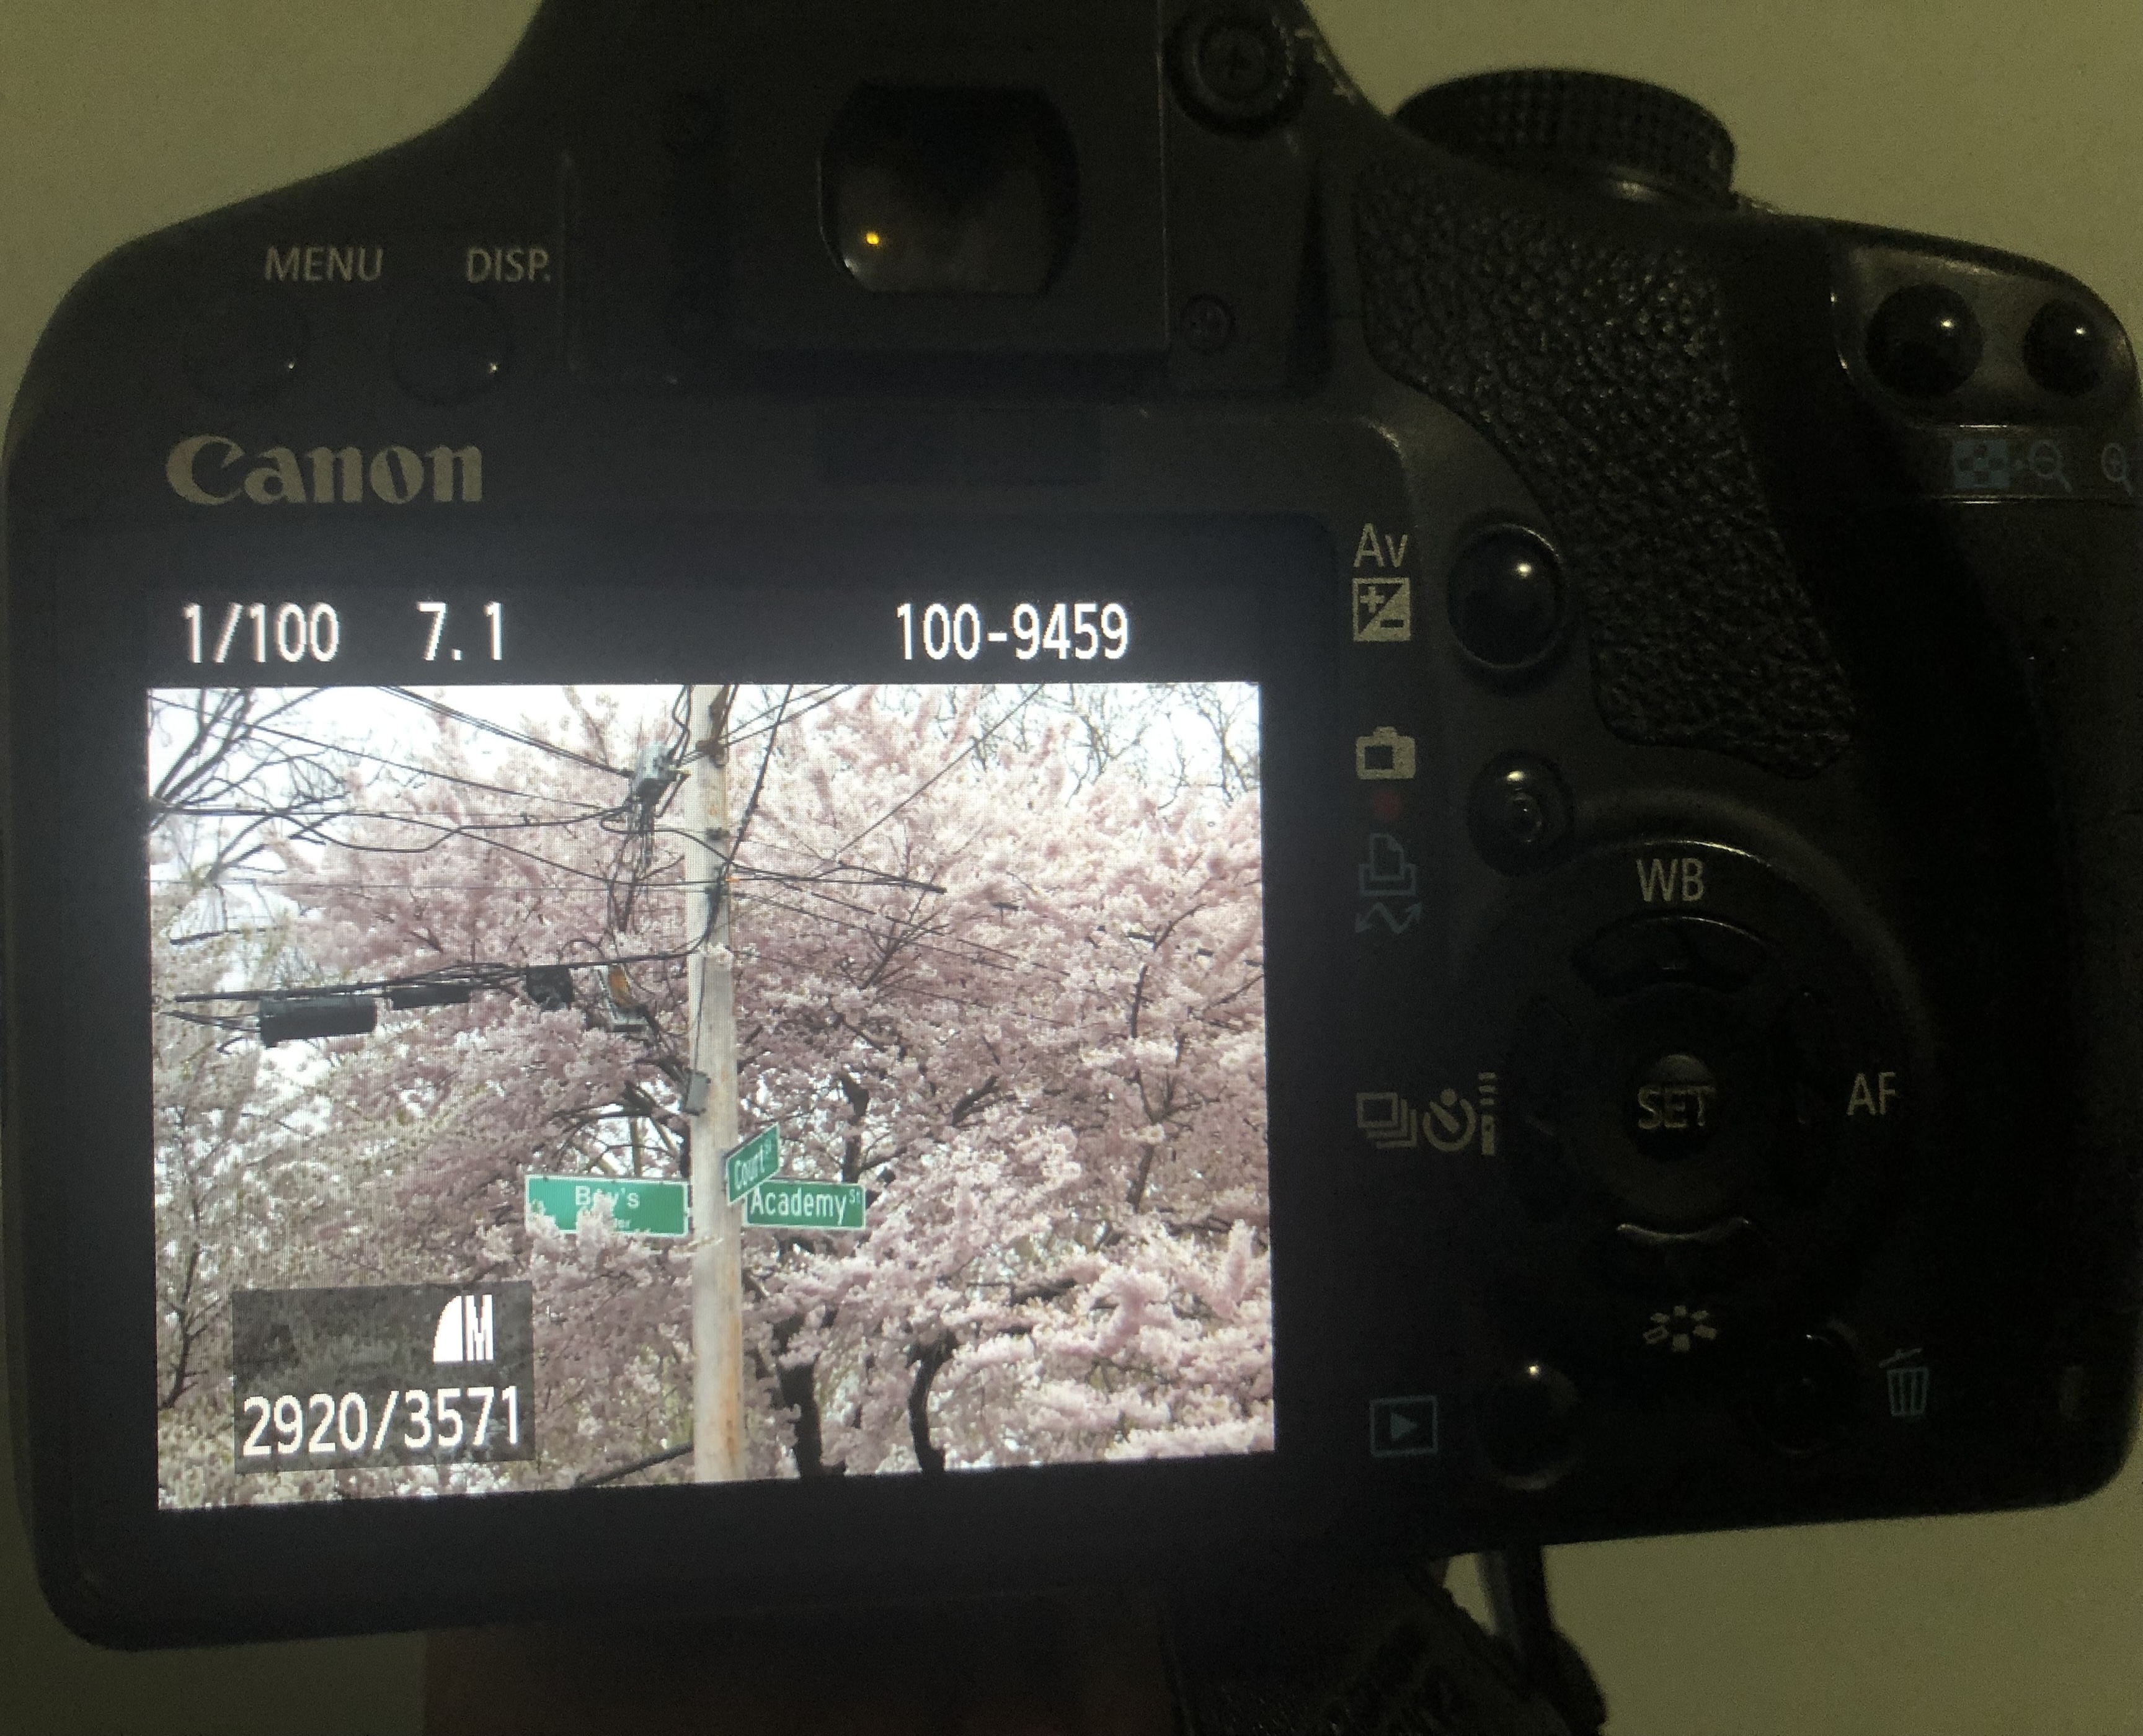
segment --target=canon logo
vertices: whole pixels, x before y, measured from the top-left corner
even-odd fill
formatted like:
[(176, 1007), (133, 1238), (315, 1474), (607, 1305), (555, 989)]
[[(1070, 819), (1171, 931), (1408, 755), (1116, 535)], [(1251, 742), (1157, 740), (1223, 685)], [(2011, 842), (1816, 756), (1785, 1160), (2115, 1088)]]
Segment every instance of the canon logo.
[(215, 506), (244, 497), (257, 504), (359, 502), (369, 498), (393, 505), (409, 504), (428, 492), (432, 502), (476, 503), (483, 501), (483, 457), (478, 447), (435, 447), (424, 454), (403, 445), (389, 445), (367, 457), (357, 447), (314, 447), (301, 455), (288, 447), (275, 446), (250, 455), (236, 441), (208, 433), (182, 439), (168, 454), (165, 475), (177, 496), (193, 504)]

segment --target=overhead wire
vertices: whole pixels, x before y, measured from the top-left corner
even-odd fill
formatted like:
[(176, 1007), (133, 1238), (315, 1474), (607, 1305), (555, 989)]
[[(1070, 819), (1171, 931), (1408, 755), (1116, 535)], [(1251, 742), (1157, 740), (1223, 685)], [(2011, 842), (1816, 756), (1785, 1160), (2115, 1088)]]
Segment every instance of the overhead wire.
[(463, 711), (401, 686), (384, 686), (375, 690), (403, 700), (433, 713), (508, 740), (621, 779), (629, 775), (626, 771), (572, 750)]
[[(875, 909), (834, 896), (827, 887), (896, 886), (928, 892), (943, 892), (943, 886), (889, 875), (844, 860), (851, 848), (912, 804), (1016, 719), (1045, 690), (1042, 685), (1029, 689), (1010, 710), (987, 725), (926, 781), (872, 821), (832, 856), (814, 858), (820, 866), (811, 873), (789, 873), (737, 865), (736, 861), (763, 794), (780, 727), (789, 718), (795, 688), (784, 688), (783, 699), (755, 715), (755, 721), (772, 718), (763, 732), (765, 740), (750, 797), (715, 883), (732, 872), (739, 878), (791, 888), (816, 904), (832, 906), (866, 920), (846, 921), (827, 912), (784, 903), (758, 892), (733, 892), (740, 900), (852, 932), (886, 935), (890, 923), (898, 947), (930, 952), (968, 967), (1013, 973), (1026, 968), (1061, 977), (1070, 975), (1062, 967), (1022, 957), (1010, 949), (937, 930), (910, 916)], [(305, 836), (326, 846), (398, 854), (428, 853), (463, 836), (572, 877), (605, 886), (614, 896), (617, 878), (539, 855), (486, 834), (490, 831), (569, 828), (588, 819), (601, 823), (628, 813), (629, 803), (606, 809), (583, 804), (588, 812), (545, 820), (466, 821), (453, 826), (408, 814), (361, 811), (340, 817), (377, 819), (430, 828), (441, 834), (419, 847), (369, 843), (335, 837), (324, 830), (325, 822), (299, 823)], [(384, 689), (431, 710), (621, 779), (628, 774), (589, 758), (478, 719), (403, 689)], [(1056, 1026), (1063, 1024), (1026, 1011), (909, 987), (907, 992), (977, 1011), (1007, 1013)], [(242, 883), (263, 890), (355, 889), (362, 883), (255, 880)], [(468, 978), (471, 972), (521, 975), (538, 966), (471, 965), (441, 968), (449, 977)], [(690, 956), (690, 947), (621, 958), (615, 962), (677, 962)], [(695, 883), (635, 874), (635, 888), (687, 890)], [(823, 689), (794, 715), (799, 717), (854, 689), (844, 686)], [(394, 763), (362, 749), (340, 750), (373, 758), (418, 774), (468, 784), (452, 774)], [(573, 890), (571, 886), (473, 886), (456, 883), (464, 889), (561, 893)], [(476, 786), (523, 799), (570, 801), (496, 785)], [(410, 891), (440, 889), (392, 882), (370, 883), (365, 889)], [(689, 720), (678, 715), (688, 689), (671, 711), (671, 720), (689, 742)], [(401, 982), (447, 980), (437, 972), (420, 977), (388, 979), (375, 987), (389, 987)], [(814, 859), (812, 853), (777, 844), (761, 847), (789, 856)], [(342, 985), (326, 992), (363, 993), (364, 985)], [(245, 999), (243, 994), (187, 997), (195, 999)], [(324, 751), (337, 751), (334, 745), (297, 738)], [(605, 961), (583, 961), (572, 967), (591, 967)], [(834, 878), (850, 874), (869, 876), (860, 881)]]
[(582, 799), (512, 789), (433, 768), (427, 768), (390, 758), (371, 749), (328, 742), (271, 725), (256, 725), (250, 726), (254, 732), (355, 759), (363, 760), (437, 781), (519, 799), (582, 807), (591, 811), (604, 811), (602, 804), (587, 802)]
[(842, 845), (837, 854), (845, 855), (866, 837), (910, 806), (994, 735), (1007, 725), (1037, 699), (1044, 689), (1038, 685), (1030, 688), (1017, 704), (985, 730), (972, 742), (965, 744), (937, 773)]

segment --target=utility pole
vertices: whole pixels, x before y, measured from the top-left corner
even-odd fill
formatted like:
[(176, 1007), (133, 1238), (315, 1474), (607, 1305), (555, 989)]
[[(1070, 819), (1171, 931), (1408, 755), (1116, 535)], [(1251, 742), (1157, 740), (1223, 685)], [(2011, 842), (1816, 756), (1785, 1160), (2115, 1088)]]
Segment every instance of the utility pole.
[(741, 1208), (727, 1201), (721, 1160), (739, 1143), (734, 987), (733, 918), (728, 868), (732, 848), (727, 782), (729, 720), (734, 687), (696, 685), (690, 690), (688, 715), (695, 736), (685, 804), (686, 933), (690, 1031), (689, 1067), (708, 1081), (704, 1105), (688, 1118), (692, 1213), (691, 1321), (694, 1357), (694, 1480), (720, 1482), (744, 1477)]

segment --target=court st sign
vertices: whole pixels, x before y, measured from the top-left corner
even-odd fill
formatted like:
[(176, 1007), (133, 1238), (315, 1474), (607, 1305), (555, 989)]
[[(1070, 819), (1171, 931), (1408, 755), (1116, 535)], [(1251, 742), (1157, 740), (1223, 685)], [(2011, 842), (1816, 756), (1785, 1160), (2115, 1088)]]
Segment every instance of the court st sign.
[(777, 1175), (781, 1166), (778, 1127), (770, 1126), (730, 1153), (724, 1164), (727, 1200), (733, 1204), (749, 1196), (761, 1183)]

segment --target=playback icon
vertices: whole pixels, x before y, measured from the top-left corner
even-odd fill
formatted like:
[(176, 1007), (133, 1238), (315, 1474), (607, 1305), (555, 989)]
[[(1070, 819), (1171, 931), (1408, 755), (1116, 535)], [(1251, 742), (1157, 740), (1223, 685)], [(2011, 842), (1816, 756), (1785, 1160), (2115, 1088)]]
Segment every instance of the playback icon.
[(1438, 1398), (1433, 1394), (1374, 1399), (1371, 1407), (1371, 1456), (1389, 1457), (1434, 1455), (1438, 1450)]

